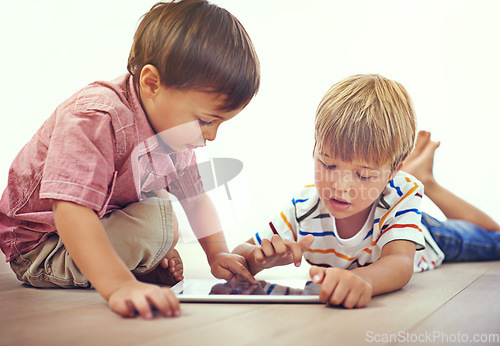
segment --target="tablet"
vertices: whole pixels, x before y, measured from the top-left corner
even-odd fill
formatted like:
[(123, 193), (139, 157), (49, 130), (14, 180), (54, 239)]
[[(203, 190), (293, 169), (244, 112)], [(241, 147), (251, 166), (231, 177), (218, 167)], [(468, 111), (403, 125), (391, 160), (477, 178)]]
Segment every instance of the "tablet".
[(305, 303), (321, 303), (319, 300), (319, 286), (307, 280), (268, 280), (270, 281), (259, 280), (257, 284), (252, 284), (248, 281), (232, 282), (228, 282), (224, 280), (212, 279), (185, 279), (171, 288), (181, 302), (216, 303)]

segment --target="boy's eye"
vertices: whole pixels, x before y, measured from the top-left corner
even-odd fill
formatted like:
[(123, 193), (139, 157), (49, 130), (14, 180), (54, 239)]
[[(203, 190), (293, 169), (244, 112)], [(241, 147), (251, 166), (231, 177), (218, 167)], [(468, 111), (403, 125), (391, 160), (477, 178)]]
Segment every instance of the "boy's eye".
[(357, 172), (356, 171), (356, 175), (359, 179), (364, 181), (369, 180), (373, 177), (369, 176), (365, 176)]
[(210, 121), (208, 122), (201, 119), (199, 119), (199, 123), (204, 126), (208, 126), (212, 124), (212, 121)]
[(201, 119), (199, 119), (199, 121), (200, 125), (205, 126), (209, 126), (213, 124), (213, 121), (210, 121), (208, 122)]
[(327, 169), (331, 170), (336, 168), (336, 165), (328, 165), (326, 164), (322, 161), (321, 160), (322, 165)]

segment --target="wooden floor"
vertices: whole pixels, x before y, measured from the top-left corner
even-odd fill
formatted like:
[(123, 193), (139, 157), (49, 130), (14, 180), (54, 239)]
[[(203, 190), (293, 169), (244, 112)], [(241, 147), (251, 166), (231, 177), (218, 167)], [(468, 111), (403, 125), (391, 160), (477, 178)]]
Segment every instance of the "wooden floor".
[[(397, 292), (374, 298), (366, 308), (352, 310), (326, 307), (322, 305), (272, 304), (200, 304), (186, 303), (182, 305), (182, 316), (174, 319), (165, 319), (158, 316), (152, 321), (120, 318), (108, 309), (106, 303), (97, 292), (89, 290), (35, 289), (21, 285), (5, 263), (0, 263), (0, 345), (232, 345), (341, 345), (386, 344), (396, 345), (432, 343), (436, 345), (500, 345), (500, 261), (476, 263), (447, 264), (434, 271), (416, 274), (405, 288)], [(196, 245), (184, 244), (180, 248), (186, 267), (186, 277), (209, 277), (208, 266), (199, 264), (203, 256)], [(307, 266), (297, 269), (290, 267), (277, 268), (262, 274), (259, 278), (307, 278)]]

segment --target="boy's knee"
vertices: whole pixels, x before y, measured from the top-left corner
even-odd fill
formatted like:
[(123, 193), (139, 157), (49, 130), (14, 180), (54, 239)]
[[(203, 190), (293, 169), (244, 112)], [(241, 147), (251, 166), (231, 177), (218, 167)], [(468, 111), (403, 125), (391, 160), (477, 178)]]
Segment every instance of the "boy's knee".
[(101, 220), (110, 240), (118, 254), (130, 269), (141, 272), (153, 266), (171, 249), (175, 246), (179, 238), (178, 224), (170, 199), (156, 198), (152, 198), (141, 202), (132, 204), (120, 210), (117, 210)]

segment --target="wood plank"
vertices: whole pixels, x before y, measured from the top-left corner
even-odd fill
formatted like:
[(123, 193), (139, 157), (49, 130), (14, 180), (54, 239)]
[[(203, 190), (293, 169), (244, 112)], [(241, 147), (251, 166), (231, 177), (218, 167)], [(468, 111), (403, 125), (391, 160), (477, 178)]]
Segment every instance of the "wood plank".
[[(151, 321), (121, 318), (109, 310), (106, 303), (97, 292), (91, 290), (33, 289), (22, 286), (12, 273), (0, 274), (0, 345), (31, 345), (35, 344), (72, 345), (104, 344), (109, 345), (137, 344), (160, 345), (217, 345), (221, 344), (242, 345), (253, 345), (259, 343), (278, 345), (311, 344), (317, 345), (348, 344), (365, 344), (369, 336), (378, 333), (416, 332), (428, 328), (426, 324), (436, 320), (449, 329), (456, 325), (467, 326), (472, 318), (480, 321), (480, 312), (498, 320), (498, 304), (498, 293), (487, 293), (499, 288), (500, 262), (448, 264), (434, 271), (416, 274), (405, 288), (399, 291), (374, 298), (367, 308), (350, 310), (319, 305), (249, 304), (182, 304), (182, 317), (173, 319), (156, 318)], [(278, 276), (307, 277), (307, 268), (281, 267), (263, 273), (259, 278)], [(475, 295), (476, 300), (484, 296), (484, 302), (466, 305), (474, 314), (456, 314), (462, 305), (472, 301)], [(449, 311), (444, 309), (452, 303), (458, 306)], [(201, 266), (201, 275), (206, 275), (206, 267)], [(451, 320), (449, 314), (455, 314)]]
[[(122, 318), (110, 311), (105, 304), (90, 304), (81, 307), (50, 312), (43, 317), (39, 315), (34, 315), (21, 320), (15, 319), (2, 322), (0, 334), (0, 344), (5, 345), (124, 345), (138, 345), (170, 342), (174, 340), (182, 340), (181, 345), (189, 344), (194, 337), (208, 342), (203, 344), (212, 345), (213, 339), (208, 339), (199, 334), (199, 326), (217, 329), (220, 325), (220, 321), (227, 320), (253, 309), (261, 307), (256, 305), (233, 304), (216, 308), (212, 305), (201, 304), (197, 305), (184, 304), (181, 318), (172, 318), (168, 319), (157, 316), (154, 320), (146, 321), (139, 318), (131, 319)], [(179, 334), (188, 335), (187, 338), (178, 338)]]
[[(434, 278), (427, 276), (433, 272), (416, 275), (408, 287), (401, 291), (375, 298), (366, 309), (349, 310), (311, 305), (307, 306), (281, 305), (269, 305), (260, 310), (253, 310), (244, 315), (236, 316), (229, 321), (225, 320), (217, 324), (218, 329), (211, 326), (201, 326), (195, 334), (201, 337), (180, 334), (173, 339), (169, 337), (169, 342), (180, 342), (184, 340), (189, 340), (195, 344), (208, 340), (215, 342), (221, 341), (217, 338), (223, 329), (226, 340), (238, 340), (235, 344), (248, 345), (272, 341), (274, 345), (287, 345), (301, 343), (320, 345), (343, 344), (362, 344), (366, 341), (368, 332), (386, 331), (390, 332), (408, 329), (414, 323), (418, 323), (423, 318), (429, 315), (463, 288), (464, 282), (474, 280), (478, 275), (476, 271), (468, 271), (468, 275), (456, 277), (463, 271), (457, 270), (452, 270), (452, 275), (431, 275), (441, 277), (441, 280), (451, 282), (446, 288), (434, 294), (433, 298), (424, 304), (420, 304), (436, 287), (427, 283), (436, 283)], [(240, 335), (246, 335), (243, 340)]]
[(489, 262), (487, 272), (466, 287), (430, 316), (422, 321), (417, 327), (411, 330), (411, 334), (415, 335), (408, 339), (420, 337), (424, 340), (444, 344), (473, 344), (488, 343), (500, 345), (500, 263)]
[(12, 273), (12, 269), (11, 271), (10, 266), (6, 261), (5, 263), (5, 257), (1, 258), (1, 255), (0, 257), (0, 274), (11, 273)]

